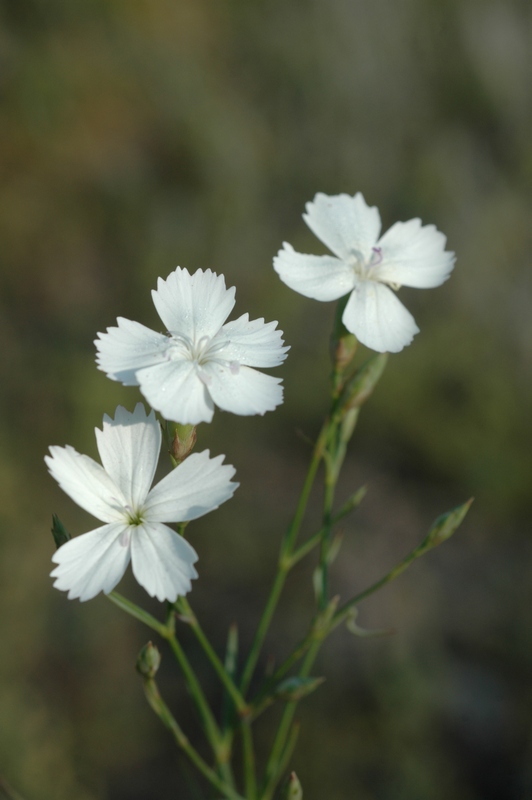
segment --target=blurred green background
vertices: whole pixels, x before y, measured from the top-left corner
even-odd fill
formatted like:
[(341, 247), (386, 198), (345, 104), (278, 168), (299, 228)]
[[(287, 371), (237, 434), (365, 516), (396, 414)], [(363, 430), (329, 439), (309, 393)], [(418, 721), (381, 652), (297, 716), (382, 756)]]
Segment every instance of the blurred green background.
[[(220, 651), (230, 622), (237, 619), (244, 646), (249, 640), (272, 575), (281, 531), (290, 517), (304, 474), (309, 447), (300, 435), (315, 436), (327, 403), (328, 337), (334, 307), (298, 297), (277, 280), (270, 263), (284, 239), (305, 252), (319, 252), (319, 245), (300, 218), (305, 204), (316, 193), (360, 192), (381, 210), (384, 226), (416, 216), (444, 231), (459, 260), (451, 280), (437, 291), (400, 291), (422, 330), (409, 349), (394, 357), (370, 405), (365, 409), (346, 464), (339, 497), (368, 482), (369, 493), (358, 514), (345, 524), (345, 548), (332, 576), (335, 588), (345, 599), (385, 572), (415, 544), (438, 514), (475, 494), (476, 504), (458, 535), (360, 608), (360, 625), (395, 630), (394, 636), (367, 641), (337, 630), (315, 669), (328, 682), (300, 707), (303, 731), (293, 762), (309, 800), (519, 800), (532, 797), (531, 681), (532, 293), (531, 249), (532, 163), (532, 6), (524, 0), (9, 0), (0, 6), (1, 171), (0, 196), (1, 312), (0, 773), (29, 800), (193, 800), (206, 796), (145, 704), (133, 659), (150, 634), (101, 597), (83, 606), (52, 589), (50, 518), (55, 510), (73, 532), (82, 533), (94, 523), (53, 484), (42, 463), (48, 444), (68, 444), (96, 456), (93, 428), (121, 402), (131, 410), (140, 395), (108, 380), (95, 369), (93, 339), (120, 315), (160, 328), (149, 291), (176, 266), (214, 268), (238, 289), (236, 313), (278, 320), (292, 349), (284, 367), (285, 405), (277, 413), (249, 420), (218, 413), (212, 426), (200, 428), (199, 446), (226, 453), (242, 484), (233, 501), (191, 528), (201, 574), (190, 597)], [(281, 659), (304, 628), (312, 611), (311, 564), (290, 580), (268, 651)], [(187, 697), (165, 654), (162, 681), (170, 704), (191, 738), (199, 735)], [(218, 689), (185, 629), (182, 638), (216, 702)], [(149, 600), (128, 576), (120, 590), (143, 603)], [(264, 745), (276, 712), (265, 718)]]

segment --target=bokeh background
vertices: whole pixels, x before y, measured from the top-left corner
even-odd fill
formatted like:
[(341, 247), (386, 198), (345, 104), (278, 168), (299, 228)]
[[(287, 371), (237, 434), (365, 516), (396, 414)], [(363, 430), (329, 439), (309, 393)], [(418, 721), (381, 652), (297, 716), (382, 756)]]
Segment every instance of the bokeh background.
[[(200, 446), (228, 454), (242, 484), (233, 501), (193, 527), (201, 575), (190, 598), (220, 652), (230, 623), (237, 619), (245, 648), (270, 583), (280, 536), (297, 498), (309, 452), (305, 437), (315, 436), (327, 404), (328, 338), (334, 307), (298, 297), (277, 280), (270, 263), (284, 239), (305, 252), (321, 252), (300, 216), (314, 192), (363, 194), (381, 210), (384, 226), (417, 216), (443, 230), (459, 259), (452, 280), (435, 291), (401, 290), (422, 331), (411, 346), (393, 359), (371, 403), (364, 410), (340, 486), (340, 498), (366, 482), (370, 491), (360, 511), (344, 525), (346, 543), (332, 580), (344, 599), (384, 573), (418, 541), (438, 514), (475, 494), (476, 502), (461, 532), (360, 608), (360, 625), (396, 631), (383, 639), (360, 640), (339, 629), (315, 668), (328, 682), (301, 706), (302, 734), (293, 762), (310, 800), (514, 800), (532, 797), (531, 681), (532, 293), (531, 242), (532, 136), (532, 6), (525, 0), (17, 0), (0, 6), (0, 259), (0, 405), (0, 774), (28, 800), (194, 800), (206, 796), (145, 704), (133, 660), (150, 634), (101, 597), (83, 606), (52, 589), (50, 517), (55, 510), (73, 532), (87, 531), (92, 521), (55, 487), (42, 463), (48, 444), (68, 444), (96, 456), (93, 428), (121, 402), (131, 409), (140, 395), (109, 381), (94, 366), (93, 338), (122, 315), (159, 328), (149, 291), (176, 266), (214, 268), (237, 287), (237, 312), (279, 320), (292, 350), (284, 368), (285, 406), (264, 418), (240, 419), (221, 413), (200, 430)], [(267, 651), (282, 659), (312, 613), (311, 563), (290, 580)], [(175, 715), (193, 738), (199, 735), (188, 700), (165, 652), (162, 682)], [(182, 639), (216, 703), (218, 690), (186, 629)], [(146, 596), (126, 577), (120, 589), (144, 604)], [(276, 712), (270, 711), (260, 738), (265, 747)]]

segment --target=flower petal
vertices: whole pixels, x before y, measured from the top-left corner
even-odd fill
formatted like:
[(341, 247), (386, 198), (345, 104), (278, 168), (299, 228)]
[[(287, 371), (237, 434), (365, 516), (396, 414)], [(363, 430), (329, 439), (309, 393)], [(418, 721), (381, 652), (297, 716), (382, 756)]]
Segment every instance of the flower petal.
[(153, 302), (162, 320), (169, 331), (183, 335), (196, 342), (204, 336), (212, 337), (218, 332), (234, 306), (235, 288), (226, 289), (224, 275), (218, 275), (210, 270), (198, 270), (191, 276), (187, 270), (178, 267), (166, 280), (159, 278), (157, 291), (152, 291)]
[(120, 488), (127, 501), (127, 505), (134, 509), (144, 502), (151, 486), (158, 463), (161, 443), (161, 431), (153, 410), (148, 416), (142, 403), (138, 403), (133, 414), (121, 406), (117, 407), (114, 420), (105, 414), (103, 420), (103, 430), (95, 429), (98, 448), (103, 466), (108, 474)]
[(316, 236), (330, 248), (339, 258), (347, 260), (356, 257), (368, 260), (379, 236), (381, 224), (378, 208), (367, 205), (362, 194), (358, 193), (352, 197), (346, 194), (328, 196), (322, 193), (317, 193), (313, 202), (307, 203), (306, 208), (307, 213), (303, 215), (303, 219)]
[[(219, 349), (216, 350), (215, 357), (229, 361), (234, 361), (242, 365), (267, 368), (277, 366), (285, 360), (287, 352), (290, 348), (287, 346), (283, 347), (282, 331), (275, 329), (278, 323), (274, 321), (265, 324), (264, 319), (249, 320), (249, 314), (246, 313), (237, 319), (224, 325), (212, 344), (216, 346), (219, 340)], [(228, 340), (227, 344), (223, 345), (224, 340)]]
[(372, 269), (372, 278), (389, 283), (419, 288), (431, 288), (441, 285), (449, 276), (454, 266), (455, 260), (454, 253), (445, 251), (446, 237), (432, 225), (422, 226), (421, 220), (416, 218), (406, 222), (395, 223), (383, 236), (378, 243), (382, 251), (382, 262)]
[(160, 523), (152, 523), (136, 527), (132, 534), (131, 543), (132, 567), (135, 578), (142, 585), (149, 595), (161, 601), (167, 600), (174, 603), (179, 595), (184, 595), (191, 590), (191, 579), (198, 577), (193, 564), (197, 561), (198, 557), (194, 549), (184, 538), (173, 531), (167, 526)]
[(352, 293), (343, 314), (342, 320), (347, 329), (356, 335), (360, 342), (370, 348), (380, 352), (398, 352), (411, 342), (414, 336), (419, 330), (412, 315), (397, 298), (391, 289), (380, 283), (372, 281), (361, 281)]
[(120, 381), (125, 385), (139, 385), (135, 374), (138, 369), (160, 363), (165, 358), (165, 354), (168, 348), (168, 337), (163, 334), (155, 332), (137, 322), (120, 317), (117, 319), (118, 327), (107, 328), (107, 333), (99, 333), (95, 343), (98, 352), (96, 360), (98, 367), (107, 374), (109, 378)]
[(285, 242), (272, 263), (274, 268), (284, 283), (297, 292), (305, 296), (322, 301), (328, 301), (338, 299), (352, 290), (356, 281), (356, 276), (353, 268), (344, 261), (332, 256), (319, 256), (297, 253), (291, 245)]
[(247, 415), (263, 414), (274, 409), (283, 402), (283, 389), (281, 385), (282, 380), (246, 366), (240, 367), (236, 364), (227, 365), (211, 362), (204, 367), (208, 389), (214, 403), (222, 409), (236, 414)]
[(197, 424), (201, 422), (208, 422), (212, 420), (214, 407), (210, 397), (198, 374), (196, 366), (188, 360), (166, 362), (137, 372), (141, 390), (150, 405), (161, 413), (166, 419), (178, 422), (182, 424)]
[(50, 574), (56, 578), (53, 586), (68, 593), (68, 599), (79, 598), (81, 602), (91, 599), (101, 591), (107, 594), (113, 590), (124, 574), (130, 559), (129, 534), (130, 529), (124, 523), (114, 523), (99, 528), (70, 540), (60, 547), (52, 557), (52, 561), (58, 565)]
[(122, 510), (126, 503), (126, 499), (121, 490), (106, 472), (103, 467), (88, 456), (80, 454), (73, 448), (67, 445), (66, 447), (52, 446), (50, 450), (51, 456), (45, 456), (45, 461), (51, 474), (61, 487), (78, 505), (98, 519), (104, 522), (114, 522), (123, 518)]
[(238, 484), (230, 482), (236, 471), (231, 465), (222, 465), (224, 455), (211, 459), (208, 450), (191, 455), (164, 478), (150, 491), (145, 506), (146, 519), (150, 522), (183, 522), (198, 518), (216, 508), (232, 496)]

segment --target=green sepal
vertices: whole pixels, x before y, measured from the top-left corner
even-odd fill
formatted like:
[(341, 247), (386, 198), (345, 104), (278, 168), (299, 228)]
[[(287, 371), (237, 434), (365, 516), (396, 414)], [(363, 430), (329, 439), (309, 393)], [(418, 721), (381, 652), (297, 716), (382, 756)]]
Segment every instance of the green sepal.
[(70, 534), (65, 527), (59, 518), (57, 514), (52, 514), (52, 526), (51, 530), (54, 541), (57, 549), (67, 542), (72, 538)]
[(184, 461), (192, 451), (197, 441), (197, 437), (196, 426), (190, 424), (184, 425), (176, 423), (172, 426), (173, 430), (170, 453), (174, 466), (178, 465)]
[(308, 677), (292, 676), (282, 681), (275, 689), (274, 694), (276, 698), (286, 702), (297, 702), (314, 691), (324, 682), (325, 678), (321, 677), (314, 678)]

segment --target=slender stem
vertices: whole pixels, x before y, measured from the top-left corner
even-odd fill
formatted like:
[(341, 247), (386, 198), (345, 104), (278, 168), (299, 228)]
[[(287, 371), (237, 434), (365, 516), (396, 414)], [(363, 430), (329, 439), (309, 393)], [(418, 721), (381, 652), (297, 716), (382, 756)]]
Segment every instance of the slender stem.
[(314, 630), (312, 627), (308, 634), (301, 641), (294, 650), (277, 669), (275, 672), (262, 688), (253, 702), (253, 710), (252, 715), (254, 719), (267, 707), (271, 704), (268, 698), (268, 694), (273, 687), (275, 687), (284, 676), (305, 654), (314, 639)]
[(177, 606), (183, 610), (187, 617), (187, 621), (221, 681), (234, 702), (240, 716), (245, 716), (249, 711), (249, 707), (221, 660), (216, 653), (208, 640), (201, 627), (194, 612), (186, 598), (180, 597)]
[(249, 687), (260, 653), (265, 638), (285, 582), (288, 571), (286, 566), (279, 565), (271, 591), (259, 623), (243, 672), (240, 684), (241, 692), (244, 696)]
[(362, 592), (349, 600), (344, 606), (337, 611), (332, 620), (330, 630), (333, 630), (347, 618), (351, 610), (360, 602), (377, 591), (382, 587), (396, 578), (417, 558), (422, 554), (420, 548), (416, 548), (382, 578), (370, 586)]
[[(316, 547), (321, 542), (324, 535), (325, 529), (322, 527), (319, 531), (309, 538), (307, 541), (294, 551), (288, 560), (290, 569)], [(335, 525), (351, 512), (356, 509), (362, 500), (366, 493), (366, 488), (364, 485), (349, 499), (335, 516), (331, 519), (331, 527)]]
[(279, 776), (282, 776), (288, 766), (291, 757), (295, 748), (299, 734), (300, 728), (300, 724), (299, 720), (295, 720), (292, 724), (288, 734), (283, 754), (279, 762), (278, 771)]
[(330, 420), (326, 419), (315, 445), (312, 458), (298, 503), (294, 517), (286, 532), (281, 548), (278, 570), (255, 635), (243, 672), (240, 686), (241, 692), (244, 696), (248, 689), (268, 630), (288, 573), (291, 567), (290, 556), (299, 532), (314, 481), (328, 436)]
[(227, 761), (227, 754), (222, 752), (221, 743), (221, 734), (213, 714), (208, 704), (201, 686), (181, 646), (173, 632), (166, 637), (183, 673), (190, 692), (203, 723), (205, 732), (217, 759), (220, 764)]
[[(225, 670), (234, 682), (236, 677), (238, 650), (238, 630), (236, 624), (232, 623), (229, 628), (226, 649), (224, 665)], [(223, 692), (221, 712), (221, 728), (225, 735), (226, 735), (234, 717), (234, 705), (231, 701), (230, 696), (226, 690)]]
[(209, 782), (229, 800), (245, 800), (234, 788), (221, 778), (217, 774), (203, 759), (193, 747), (161, 697), (156, 682), (152, 679), (146, 679), (144, 683), (145, 694), (150, 705), (162, 722), (171, 732), (177, 744), (186, 754), (190, 760)]
[(330, 420), (326, 419), (316, 442), (312, 458), (294, 517), (291, 524), (288, 529), (284, 543), (286, 551), (291, 551), (297, 537), (301, 525), (318, 467), (323, 455), (324, 450), (329, 434)]
[(241, 726), (241, 730), (243, 747), (243, 763), (245, 787), (246, 796), (247, 800), (256, 800), (257, 796), (256, 769), (254, 748), (250, 721), (244, 720)]
[(294, 566), (317, 546), (321, 542), (324, 532), (324, 528), (321, 528), (319, 531), (309, 538), (306, 542), (293, 552), (288, 561), (291, 569)]
[(330, 539), (332, 527), (332, 507), (334, 499), (336, 482), (334, 472), (326, 459), (326, 478), (324, 498), (323, 521), (320, 555), (320, 587), (318, 597), (318, 606), (322, 611), (328, 603), (328, 566), (330, 543)]
[(117, 591), (113, 591), (107, 595), (108, 599), (124, 611), (154, 630), (160, 634), (164, 638), (168, 638), (169, 630), (166, 625), (160, 622), (154, 617), (131, 601), (121, 595)]
[[(285, 755), (287, 744), (287, 739), (290, 733), (294, 714), (297, 707), (297, 701), (286, 704), (266, 768), (263, 789), (259, 800), (270, 800), (282, 775), (282, 770), (286, 762)], [(322, 643), (322, 637), (314, 639), (299, 672), (299, 677), (307, 677), (312, 667)]]
[(230, 747), (223, 738), (200, 684), (185, 654), (174, 633), (174, 615), (171, 607), (167, 617), (167, 624), (162, 623), (131, 601), (114, 591), (107, 595), (110, 600), (127, 613), (159, 633), (161, 637), (167, 640), (183, 672), (189, 690), (202, 721), (205, 733), (210, 744), (221, 772), (229, 786), (234, 783), (229, 762), (230, 756)]

